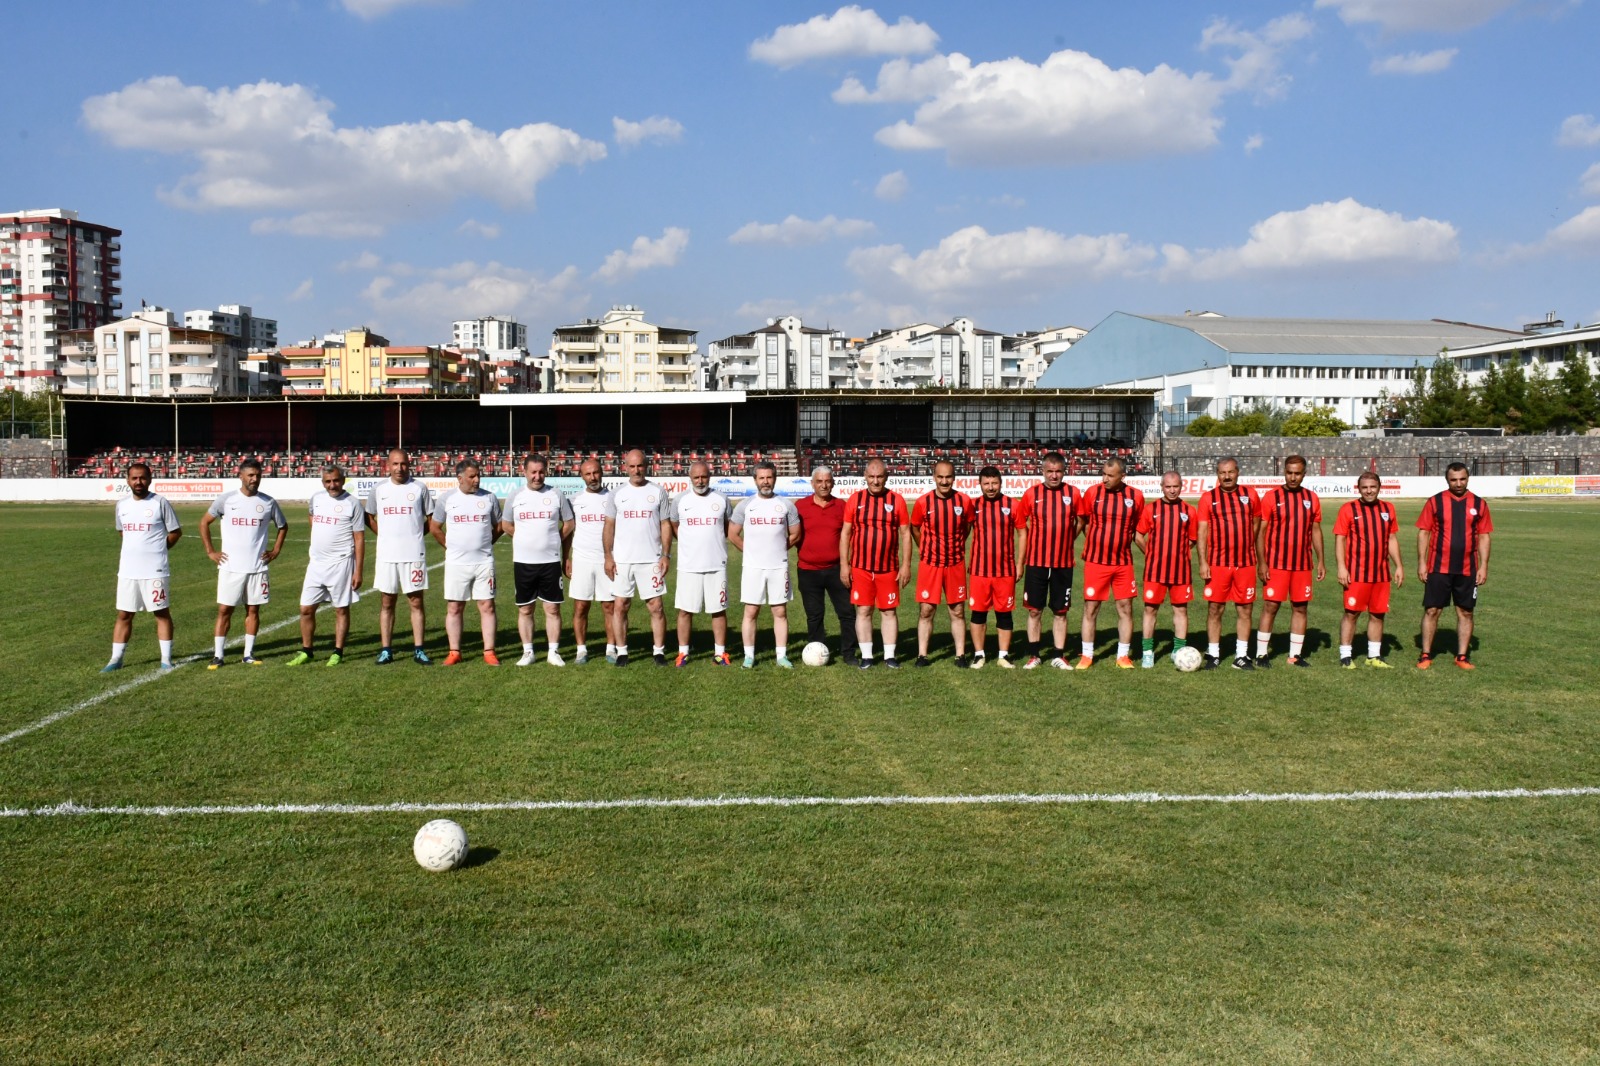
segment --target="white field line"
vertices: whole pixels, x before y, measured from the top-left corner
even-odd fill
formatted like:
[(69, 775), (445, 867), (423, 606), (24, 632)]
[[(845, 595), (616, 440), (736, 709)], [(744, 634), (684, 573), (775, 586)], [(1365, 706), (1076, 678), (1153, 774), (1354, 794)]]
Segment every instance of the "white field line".
[(725, 796), (690, 798), (641, 798), (602, 800), (568, 800), (359, 804), (300, 804), (107, 806), (87, 807), (70, 802), (34, 808), (0, 808), (0, 818), (44, 817), (234, 815), (274, 814), (353, 815), (397, 813), (479, 813), (492, 812), (601, 811), (639, 809), (708, 809), (731, 808), (1035, 806), (1142, 804), (1221, 804), (1399, 802), (1600, 797), (1600, 787), (1563, 788), (1405, 791), (1397, 790), (1286, 793), (1172, 794), (1153, 792), (1113, 793), (1016, 793), (927, 796), (897, 795), (841, 797), (815, 796)]
[[(131, 679), (119, 685), (52, 713), (32, 723), (0, 736), (0, 747), (62, 720), (99, 705), (140, 687), (169, 675), (177, 669), (211, 657), (210, 653), (199, 653), (175, 660), (173, 670), (158, 669)], [(296, 599), (296, 613), (259, 629), (257, 639), (299, 622), (298, 603)], [(242, 636), (228, 639), (225, 649), (243, 644)], [(443, 566), (442, 562), (429, 567), (430, 572)], [(373, 595), (366, 598), (376, 602), (378, 597)]]

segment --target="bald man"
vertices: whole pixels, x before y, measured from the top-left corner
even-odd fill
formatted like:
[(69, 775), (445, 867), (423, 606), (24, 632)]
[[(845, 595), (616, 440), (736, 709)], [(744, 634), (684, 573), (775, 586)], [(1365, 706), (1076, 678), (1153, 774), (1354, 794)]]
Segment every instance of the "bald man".
[(623, 456), (623, 467), (629, 481), (613, 489), (607, 498), (603, 537), (606, 575), (614, 584), (614, 626), (617, 649), (616, 666), (628, 665), (627, 640), (628, 612), (635, 594), (644, 599), (649, 612), (653, 644), (652, 658), (657, 666), (667, 666), (663, 599), (666, 588), (665, 576), (671, 560), (672, 528), (668, 513), (669, 500), (665, 489), (647, 479), (647, 462), (642, 451), (634, 448)]

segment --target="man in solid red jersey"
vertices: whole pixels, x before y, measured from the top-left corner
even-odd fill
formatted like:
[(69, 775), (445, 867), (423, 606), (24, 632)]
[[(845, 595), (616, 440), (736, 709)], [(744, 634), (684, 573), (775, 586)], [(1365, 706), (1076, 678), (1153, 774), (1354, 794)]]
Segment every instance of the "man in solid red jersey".
[(872, 616), (874, 609), (879, 611), (885, 666), (895, 670), (899, 665), (895, 655), (898, 630), (897, 611), (901, 590), (910, 580), (910, 536), (908, 511), (903, 496), (887, 488), (887, 467), (881, 460), (873, 459), (864, 469), (865, 488), (853, 494), (845, 506), (840, 542), (841, 580), (849, 587), (856, 610), (855, 628), (859, 646), (861, 670), (870, 668), (872, 651)]
[(965, 650), (965, 609), (967, 586), (964, 556), (966, 537), (972, 518), (970, 497), (954, 490), (955, 467), (951, 461), (941, 459), (933, 465), (934, 489), (918, 498), (911, 512), (910, 533), (919, 555), (916, 596), (919, 607), (917, 667), (929, 667), (928, 648), (937, 606), (941, 599), (947, 604), (955, 653), (954, 665), (959, 668), (970, 667)]
[(1019, 524), (1026, 529), (1024, 587), (1029, 655), (1023, 669), (1032, 669), (1041, 665), (1042, 614), (1047, 609), (1052, 613), (1052, 636), (1056, 655), (1048, 661), (1053, 668), (1069, 670), (1073, 667), (1065, 656), (1067, 623), (1074, 573), (1073, 545), (1079, 528), (1077, 514), (1079, 493), (1075, 487), (1064, 483), (1065, 459), (1059, 452), (1049, 452), (1042, 458), (1042, 481), (1026, 490), (1017, 502), (1016, 513)]
[(1474, 669), (1469, 657), (1478, 587), (1486, 582), (1493, 525), (1487, 501), (1468, 490), (1469, 470), (1463, 462), (1450, 463), (1446, 473), (1448, 489), (1427, 500), (1418, 519), (1418, 572), (1424, 585), (1421, 652), (1417, 665), (1420, 670), (1431, 667), (1433, 644), (1442, 610), (1453, 600), (1458, 623), (1456, 665), (1463, 669)]
[(986, 466), (979, 473), (980, 496), (972, 502), (972, 537), (969, 564), (968, 601), (973, 652), (972, 669), (980, 669), (985, 663), (985, 633), (988, 611), (995, 610), (998, 647), (997, 665), (1010, 670), (1013, 665), (1009, 657), (1016, 588), (1021, 546), (1015, 500), (1002, 494), (1002, 474), (996, 466)]
[(1308, 667), (1303, 651), (1313, 584), (1326, 578), (1320, 497), (1302, 485), (1307, 461), (1300, 455), (1291, 455), (1283, 461), (1284, 484), (1262, 492), (1260, 507), (1261, 520), (1257, 537), (1258, 573), (1264, 587), (1263, 608), (1256, 636), (1255, 662), (1258, 667), (1269, 667), (1270, 636), (1279, 606), (1287, 600), (1292, 608), (1287, 664), (1293, 667)]
[(1231, 602), (1235, 606), (1236, 654), (1232, 664), (1235, 669), (1251, 670), (1255, 667), (1248, 652), (1256, 588), (1256, 540), (1260, 501), (1254, 489), (1238, 484), (1239, 466), (1235, 457), (1223, 457), (1216, 465), (1217, 485), (1202, 495), (1198, 506), (1200, 566), (1204, 597), (1208, 604), (1206, 669), (1214, 669), (1221, 664), (1221, 625), (1225, 606)]
[(1169, 471), (1161, 477), (1162, 496), (1145, 507), (1137, 527), (1137, 543), (1145, 561), (1143, 588), (1142, 667), (1147, 669), (1155, 666), (1155, 628), (1160, 605), (1169, 598), (1172, 604), (1174, 640), (1172, 649), (1174, 653), (1187, 645), (1188, 625), (1188, 605), (1193, 596), (1191, 559), (1199, 528), (1198, 514), (1195, 508), (1181, 498), (1182, 476), (1176, 471)]
[(1082, 654), (1076, 669), (1088, 669), (1093, 663), (1096, 625), (1099, 609), (1108, 598), (1116, 600), (1118, 635), (1116, 666), (1132, 670), (1131, 650), (1132, 630), (1132, 605), (1135, 589), (1131, 547), (1145, 507), (1143, 492), (1125, 483), (1126, 465), (1120, 458), (1110, 458), (1102, 467), (1102, 483), (1091, 487), (1079, 498), (1078, 515), (1085, 531), (1083, 557), (1085, 562), (1084, 593), (1085, 604), (1081, 622)]
[(1362, 613), (1367, 612), (1367, 666), (1385, 669), (1392, 668), (1382, 657), (1384, 621), (1389, 607), (1392, 589), (1403, 584), (1403, 572), (1397, 534), (1398, 521), (1393, 504), (1379, 499), (1381, 481), (1376, 473), (1366, 470), (1357, 480), (1359, 499), (1345, 503), (1338, 513), (1334, 529), (1338, 580), (1344, 590), (1343, 601), (1344, 611), (1340, 626), (1340, 666), (1354, 670), (1353, 641), (1357, 621)]
[(845, 665), (854, 665), (856, 654), (854, 630), (854, 612), (850, 602), (848, 586), (840, 578), (840, 547), (845, 501), (833, 495), (834, 477), (831, 467), (819, 466), (811, 472), (812, 495), (795, 501), (795, 506), (801, 517), (802, 533), (797, 556), (798, 591), (806, 614), (808, 642), (826, 643), (825, 622), (827, 602), (831, 603), (840, 625), (840, 656)]

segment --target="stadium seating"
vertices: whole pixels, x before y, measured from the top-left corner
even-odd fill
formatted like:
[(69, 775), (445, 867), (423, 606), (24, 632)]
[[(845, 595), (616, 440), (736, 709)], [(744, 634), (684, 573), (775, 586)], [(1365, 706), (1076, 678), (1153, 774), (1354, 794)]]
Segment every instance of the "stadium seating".
[(1066, 473), (1070, 476), (1089, 476), (1098, 474), (1106, 460), (1115, 457), (1126, 461), (1130, 473), (1145, 473), (1148, 467), (1136, 449), (1116, 444), (1093, 442), (1087, 445), (1067, 445), (1054, 441), (993, 440), (984, 442), (947, 442), (941, 445), (896, 445), (850, 446), (813, 443), (801, 447), (799, 458), (803, 470), (826, 464), (842, 474), (857, 474), (871, 458), (882, 458), (895, 475), (930, 476), (934, 462), (947, 458), (955, 464), (958, 474), (974, 474), (983, 467), (992, 465), (1008, 475), (1036, 475), (1040, 468), (1040, 457), (1046, 452), (1059, 451), (1066, 460)]

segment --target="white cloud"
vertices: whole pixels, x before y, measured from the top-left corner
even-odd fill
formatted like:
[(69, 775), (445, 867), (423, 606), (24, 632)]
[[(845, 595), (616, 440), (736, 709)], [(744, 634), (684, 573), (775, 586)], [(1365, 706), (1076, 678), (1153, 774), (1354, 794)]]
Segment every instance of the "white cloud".
[(1413, 52), (1385, 56), (1372, 60), (1369, 70), (1375, 74), (1420, 75), (1438, 73), (1448, 69), (1459, 50), (1455, 48), (1447, 48), (1424, 53)]
[(1600, 162), (1590, 166), (1585, 172), (1580, 180), (1581, 189), (1584, 195), (1592, 198), (1600, 197)]
[(401, 8), (420, 6), (444, 6), (456, 4), (460, 0), (341, 0), (342, 6), (349, 12), (367, 20), (379, 18)]
[(1490, 262), (1512, 262), (1553, 253), (1582, 254), (1600, 252), (1600, 204), (1585, 209), (1547, 232), (1541, 240), (1530, 244), (1512, 246)]
[(1387, 32), (1398, 33), (1419, 31), (1454, 32), (1467, 30), (1486, 22), (1517, 4), (1520, 0), (1316, 0), (1315, 7), (1319, 9), (1333, 8), (1345, 24), (1375, 23)]
[(773, 244), (795, 246), (821, 243), (832, 239), (861, 237), (874, 232), (876, 228), (872, 222), (859, 219), (840, 219), (831, 214), (817, 220), (807, 220), (792, 214), (779, 223), (747, 223), (729, 237), (729, 242), (735, 244)]
[(1260, 133), (1256, 133), (1249, 136), (1245, 141), (1243, 145), (1243, 149), (1246, 155), (1252, 155), (1265, 145), (1266, 139), (1264, 135)]
[(1600, 126), (1593, 115), (1585, 114), (1576, 114), (1564, 119), (1557, 136), (1557, 144), (1566, 147), (1591, 147), (1600, 144)]
[(751, 43), (748, 53), (752, 59), (783, 68), (814, 60), (841, 57), (924, 54), (936, 48), (939, 37), (929, 26), (903, 15), (894, 25), (887, 24), (875, 11), (855, 5), (841, 6), (833, 15), (818, 15), (803, 23), (779, 26), (771, 35)]
[(456, 230), (457, 233), (469, 236), (476, 236), (488, 239), (497, 239), (501, 232), (499, 224), (485, 223), (469, 218), (459, 225)]
[(636, 237), (630, 249), (618, 249), (609, 254), (602, 265), (596, 272), (596, 276), (608, 280), (628, 277), (646, 269), (675, 266), (689, 241), (689, 230), (677, 227), (667, 227), (659, 238)]
[(1314, 29), (1312, 21), (1304, 15), (1294, 13), (1271, 20), (1260, 31), (1248, 31), (1222, 19), (1215, 19), (1203, 30), (1200, 46), (1202, 51), (1218, 48), (1236, 50), (1237, 54), (1224, 59), (1230, 71), (1227, 87), (1233, 90), (1252, 90), (1265, 99), (1281, 97), (1287, 90), (1290, 78), (1281, 71), (1282, 53), (1287, 46), (1310, 35)]
[(903, 170), (896, 170), (882, 176), (875, 186), (874, 194), (878, 199), (889, 202), (899, 201), (909, 189), (909, 180)]
[(1356, 268), (1367, 272), (1376, 268), (1400, 269), (1454, 261), (1459, 254), (1457, 229), (1449, 223), (1426, 218), (1405, 219), (1397, 212), (1385, 212), (1350, 199), (1315, 204), (1299, 210), (1279, 212), (1251, 227), (1247, 243), (1235, 248), (1191, 251), (1173, 244), (1162, 248), (1167, 261), (1162, 278), (1185, 277), (1207, 280), (1248, 275), (1276, 275), (1288, 272), (1341, 272)]
[(1038, 227), (991, 235), (981, 226), (969, 226), (944, 237), (937, 246), (912, 255), (898, 244), (857, 249), (848, 258), (847, 265), (865, 280), (881, 282), (922, 295), (954, 296), (1000, 290), (1022, 297), (1047, 286), (1135, 273), (1156, 257), (1153, 247), (1132, 243), (1125, 234), (1069, 236)]
[(646, 142), (663, 144), (680, 140), (684, 131), (683, 124), (667, 116), (655, 115), (636, 122), (613, 117), (612, 121), (615, 141), (620, 147), (629, 148)]
[(506, 207), (532, 206), (538, 183), (560, 167), (604, 159), (606, 146), (549, 123), (533, 123), (494, 134), (467, 121), (406, 123), (374, 127), (337, 127), (330, 116), (334, 105), (302, 85), (267, 82), (213, 90), (165, 76), (135, 82), (118, 91), (87, 99), (82, 107), (85, 124), (114, 146), (191, 157), (197, 166), (162, 196), (172, 204), (193, 210), (228, 209), (262, 212), (252, 230), (323, 236), (373, 236), (398, 221), (438, 212), (459, 198), (479, 196)]
[(545, 315), (572, 313), (588, 300), (577, 268), (570, 265), (551, 277), (496, 262), (481, 264), (468, 260), (440, 268), (420, 268), (408, 264), (377, 261), (369, 266), (376, 274), (362, 292), (362, 297), (389, 329), (392, 323), (418, 331), (437, 330), (441, 322), (489, 314), (513, 314), (525, 320)]
[(958, 80), (962, 64), (971, 65), (967, 58), (957, 53), (950, 56), (938, 55), (914, 63), (905, 59), (895, 59), (881, 65), (874, 89), (869, 90), (857, 78), (849, 77), (832, 93), (832, 100), (842, 104), (912, 102), (936, 96)]
[(290, 302), (299, 302), (314, 297), (314, 279), (307, 277), (285, 298)]

